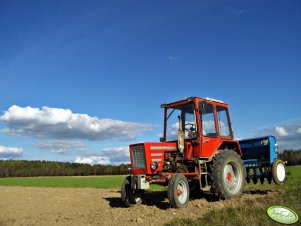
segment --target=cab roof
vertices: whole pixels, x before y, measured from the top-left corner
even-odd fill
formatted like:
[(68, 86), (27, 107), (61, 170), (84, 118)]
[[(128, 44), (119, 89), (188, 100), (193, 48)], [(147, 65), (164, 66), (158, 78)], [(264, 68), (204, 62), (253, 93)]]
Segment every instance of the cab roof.
[(192, 97), (186, 97), (180, 100), (166, 104), (161, 104), (161, 108), (165, 108), (168, 105), (172, 105), (176, 103), (181, 104), (181, 103), (190, 102), (194, 100), (195, 99), (205, 100), (207, 101), (220, 103), (225, 104), (225, 102), (221, 100), (216, 99), (208, 97), (205, 97), (203, 98), (191, 96)]

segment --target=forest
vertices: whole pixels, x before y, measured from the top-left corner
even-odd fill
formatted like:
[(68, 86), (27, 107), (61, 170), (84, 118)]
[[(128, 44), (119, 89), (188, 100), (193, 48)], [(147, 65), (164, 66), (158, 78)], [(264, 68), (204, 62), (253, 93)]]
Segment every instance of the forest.
[(286, 161), (288, 166), (297, 165), (301, 165), (301, 150), (284, 150), (283, 152), (278, 154), (278, 157), (284, 161)]
[[(24, 177), (47, 176), (77, 176), (100, 175), (123, 175), (129, 173), (128, 169), (130, 166), (129, 164), (113, 165), (93, 165), (77, 163), (62, 162), (52, 161), (41, 161), (37, 160), (33, 161), (27, 160), (0, 160), (0, 177)], [(287, 165), (301, 165), (301, 150), (284, 150), (283, 152), (278, 154), (279, 158), (287, 162)]]
[(100, 175), (119, 175), (128, 174), (128, 164), (114, 165), (93, 165), (78, 163), (61, 162), (53, 161), (41, 161), (37, 160), (33, 161), (25, 160), (0, 160), (0, 177), (24, 177), (47, 176), (77, 176)]

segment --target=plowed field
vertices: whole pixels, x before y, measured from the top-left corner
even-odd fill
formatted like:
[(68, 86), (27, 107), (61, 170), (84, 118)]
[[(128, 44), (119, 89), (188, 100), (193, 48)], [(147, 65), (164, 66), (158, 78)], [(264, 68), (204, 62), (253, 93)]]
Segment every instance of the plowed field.
[(275, 195), (278, 191), (266, 190), (255, 190), (245, 192), (241, 198), (223, 201), (215, 201), (210, 194), (204, 194), (202, 198), (191, 199), (188, 207), (184, 209), (174, 209), (170, 208), (165, 191), (149, 192), (145, 194), (144, 203), (138, 206), (131, 208), (125, 208), (120, 199), (120, 193), (118, 189), (73, 188), (60, 188), (20, 187), (0, 186), (0, 225), (157, 225), (162, 225), (170, 221), (176, 217), (180, 218), (184, 217), (197, 218), (213, 209), (219, 209), (227, 207), (236, 207), (242, 204), (251, 203), (255, 201), (271, 195)]

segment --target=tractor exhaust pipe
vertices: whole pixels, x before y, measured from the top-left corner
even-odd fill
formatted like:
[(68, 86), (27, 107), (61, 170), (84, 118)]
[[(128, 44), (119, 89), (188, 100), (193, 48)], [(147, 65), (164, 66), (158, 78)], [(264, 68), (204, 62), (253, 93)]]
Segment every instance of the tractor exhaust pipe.
[(178, 138), (178, 151), (179, 149), (180, 153), (183, 153), (184, 149), (184, 144), (185, 134), (183, 130), (183, 124), (182, 117), (178, 116), (179, 122)]

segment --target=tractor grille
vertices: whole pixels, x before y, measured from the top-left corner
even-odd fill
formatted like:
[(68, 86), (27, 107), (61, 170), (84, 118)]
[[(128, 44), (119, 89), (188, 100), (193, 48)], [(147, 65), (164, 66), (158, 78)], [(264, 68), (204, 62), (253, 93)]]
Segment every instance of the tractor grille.
[(132, 147), (133, 166), (134, 168), (138, 169), (142, 169), (146, 168), (145, 159), (145, 157), (144, 146), (136, 146)]

